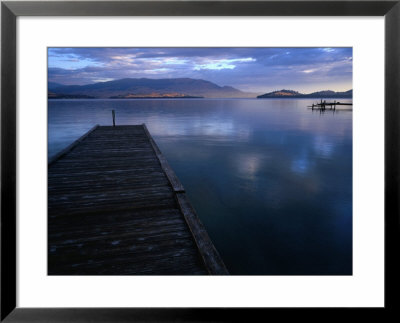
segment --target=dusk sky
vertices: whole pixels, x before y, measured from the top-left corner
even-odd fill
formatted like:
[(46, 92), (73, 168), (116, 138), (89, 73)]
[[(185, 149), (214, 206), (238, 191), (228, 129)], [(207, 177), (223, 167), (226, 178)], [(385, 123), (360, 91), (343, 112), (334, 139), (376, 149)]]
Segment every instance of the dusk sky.
[(48, 48), (48, 81), (71, 85), (80, 85), (126, 78), (192, 78), (208, 80), (221, 86), (228, 85), (247, 92), (264, 93), (282, 89), (289, 89), (307, 93), (323, 90), (346, 91), (352, 88), (352, 48)]

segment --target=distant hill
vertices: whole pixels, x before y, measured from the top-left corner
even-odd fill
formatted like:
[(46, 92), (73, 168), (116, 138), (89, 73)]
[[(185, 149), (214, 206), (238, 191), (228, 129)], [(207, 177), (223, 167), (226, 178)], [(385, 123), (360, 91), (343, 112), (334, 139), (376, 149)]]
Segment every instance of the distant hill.
[(217, 98), (247, 98), (257, 96), (253, 93), (244, 92), (229, 86), (219, 86), (214, 83), (200, 79), (182, 78), (165, 79), (131, 78), (117, 80), (84, 85), (62, 85), (54, 83), (49, 83), (49, 98), (56, 96), (61, 97), (65, 96), (74, 97), (109, 98), (138, 98), (171, 97), (194, 97)]
[(147, 98), (204, 98), (201, 96), (195, 96), (187, 95), (180, 93), (173, 92), (169, 93), (158, 93), (154, 92), (156, 93), (142, 94), (130, 94), (124, 95), (112, 96), (109, 98), (114, 99), (128, 99)]
[(64, 85), (58, 83), (52, 82), (48, 82), (48, 90), (51, 91), (55, 88), (62, 86)]
[(303, 94), (296, 91), (283, 89), (278, 91), (270, 92), (256, 97), (259, 98), (265, 99), (272, 98), (352, 98), (353, 91), (351, 90), (344, 92), (337, 92), (329, 90), (322, 91), (310, 93), (311, 94)]
[(257, 96), (257, 98), (264, 98), (281, 97), (296, 97), (304, 95), (296, 91), (291, 90), (287, 90), (283, 89), (283, 90), (276, 91), (264, 94), (264, 95)]
[(316, 92), (306, 95), (307, 97), (318, 98), (352, 98), (353, 92), (353, 90), (349, 90), (345, 92), (338, 92), (327, 90), (326, 91), (322, 91)]
[(89, 96), (85, 95), (75, 94), (77, 95), (61, 94), (54, 93), (50, 91), (48, 93), (48, 98), (57, 99), (93, 99), (94, 97)]

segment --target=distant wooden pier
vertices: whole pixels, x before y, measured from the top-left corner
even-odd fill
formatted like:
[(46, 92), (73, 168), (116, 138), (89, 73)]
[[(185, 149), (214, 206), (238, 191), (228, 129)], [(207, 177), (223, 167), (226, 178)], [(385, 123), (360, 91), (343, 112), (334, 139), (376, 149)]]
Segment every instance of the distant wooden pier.
[(186, 196), (184, 188), (149, 133), (145, 125), (135, 126), (96, 126), (49, 161), (48, 170), (48, 275), (208, 275), (226, 275), (228, 271)]
[(313, 110), (325, 110), (328, 108), (332, 110), (336, 110), (336, 107), (339, 106), (352, 106), (352, 103), (344, 103), (333, 101), (335, 102), (330, 102), (322, 101), (322, 98), (320, 103), (312, 104), (312, 106), (308, 106), (308, 108), (310, 108)]

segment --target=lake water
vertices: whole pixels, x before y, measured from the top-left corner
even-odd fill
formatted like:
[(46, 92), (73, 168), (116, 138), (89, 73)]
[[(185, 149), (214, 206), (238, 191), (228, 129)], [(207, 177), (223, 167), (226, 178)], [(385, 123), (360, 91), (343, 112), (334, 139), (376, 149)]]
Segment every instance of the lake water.
[[(48, 152), (50, 157), (79, 137), (96, 124), (112, 125), (111, 109), (116, 110), (116, 125), (146, 123), (147, 127), (186, 189), (189, 198), (231, 274), (246, 275), (352, 275), (352, 111), (327, 111), (323, 113), (306, 108), (316, 100), (308, 99), (144, 99), (140, 100), (48, 100)], [(352, 102), (344, 99), (339, 102)]]

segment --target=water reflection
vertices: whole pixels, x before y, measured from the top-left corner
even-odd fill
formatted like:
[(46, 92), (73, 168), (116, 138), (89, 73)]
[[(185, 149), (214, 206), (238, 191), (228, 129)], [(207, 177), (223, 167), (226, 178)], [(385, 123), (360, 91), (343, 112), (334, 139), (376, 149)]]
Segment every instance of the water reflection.
[(192, 203), (231, 273), (240, 274), (352, 274), (352, 112), (316, 114), (307, 109), (313, 100), (259, 100), (255, 99), (225, 100), (157, 100), (49, 100), (49, 157), (84, 133), (95, 124), (112, 125), (111, 110), (115, 108), (117, 124), (136, 124), (145, 123), (185, 187)]
[(296, 158), (292, 160), (291, 169), (294, 172), (301, 175), (306, 174), (311, 166), (312, 166), (306, 154), (304, 154), (298, 158)]
[(318, 155), (322, 156), (321, 157), (329, 159), (332, 155), (334, 152), (334, 145), (333, 143), (328, 141), (325, 137), (321, 136), (318, 136), (314, 138), (314, 149)]
[(249, 153), (250, 154), (238, 154), (235, 156), (235, 160), (237, 164), (237, 171), (238, 175), (244, 178), (249, 179), (254, 178), (261, 165), (262, 161), (262, 155), (257, 155)]

